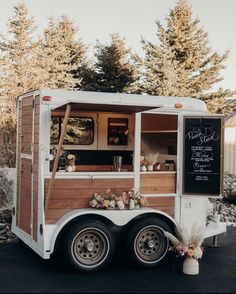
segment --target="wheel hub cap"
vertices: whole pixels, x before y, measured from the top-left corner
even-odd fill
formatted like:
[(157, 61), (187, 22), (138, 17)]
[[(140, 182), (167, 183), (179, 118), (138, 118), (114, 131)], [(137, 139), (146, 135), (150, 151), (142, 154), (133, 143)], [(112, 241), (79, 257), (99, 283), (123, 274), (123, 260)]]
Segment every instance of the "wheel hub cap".
[(108, 240), (106, 236), (103, 232), (98, 229), (94, 228), (88, 228), (80, 232), (75, 238), (72, 244), (72, 253), (75, 259), (78, 264), (84, 267), (94, 267), (102, 263), (105, 259), (108, 253), (109, 248), (109, 244)]
[(153, 226), (151, 225), (146, 227), (141, 231), (139, 233), (136, 237), (135, 242), (135, 250), (138, 258), (143, 262), (149, 263), (153, 263), (157, 261), (162, 258), (165, 254), (168, 247), (167, 246), (168, 244), (165, 237), (164, 236), (162, 231), (159, 227)]
[(84, 241), (83, 248), (86, 252), (92, 252), (94, 250), (95, 246), (94, 242), (91, 240), (88, 239)]
[(156, 243), (155, 244), (155, 240), (151, 239), (147, 239), (146, 242), (147, 247), (151, 249), (154, 248)]

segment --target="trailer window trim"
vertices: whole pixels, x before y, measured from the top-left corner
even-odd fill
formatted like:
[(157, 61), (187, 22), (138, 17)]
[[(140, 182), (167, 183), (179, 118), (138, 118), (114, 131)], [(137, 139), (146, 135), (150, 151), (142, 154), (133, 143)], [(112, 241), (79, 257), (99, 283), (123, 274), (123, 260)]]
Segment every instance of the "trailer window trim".
[[(63, 117), (59, 115), (52, 115), (51, 118), (51, 125), (52, 123), (50, 130), (50, 145), (56, 145), (58, 144), (63, 122)], [(95, 129), (95, 123), (93, 117), (87, 116), (70, 116), (69, 120), (74, 119), (87, 119), (91, 121), (91, 125), (90, 136), (91, 137), (87, 136), (91, 139), (87, 142), (89, 143), (71, 142), (67, 143), (65, 140), (67, 138), (64, 138), (64, 139), (63, 145), (70, 146), (88, 146), (93, 144), (94, 143)], [(52, 142), (52, 125), (54, 124), (52, 119), (54, 118), (58, 118), (58, 127), (57, 142)], [(66, 135), (68, 132), (69, 131), (66, 131)], [(67, 127), (69, 124), (68, 122)]]

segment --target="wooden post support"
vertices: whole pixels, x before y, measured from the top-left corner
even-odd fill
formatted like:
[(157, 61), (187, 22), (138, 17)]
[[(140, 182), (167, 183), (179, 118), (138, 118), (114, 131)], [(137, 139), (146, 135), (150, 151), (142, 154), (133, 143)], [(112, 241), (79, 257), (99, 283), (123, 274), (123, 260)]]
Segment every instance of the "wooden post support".
[(63, 122), (63, 125), (62, 130), (60, 136), (59, 142), (57, 148), (55, 159), (53, 166), (53, 168), (51, 178), (50, 180), (48, 189), (47, 194), (45, 201), (45, 207), (44, 205), (45, 211), (45, 216), (46, 214), (48, 209), (48, 205), (52, 188), (55, 178), (55, 176), (61, 153), (62, 145), (63, 145), (64, 137), (66, 130), (67, 125), (71, 109), (71, 105), (69, 104), (67, 104), (67, 106)]

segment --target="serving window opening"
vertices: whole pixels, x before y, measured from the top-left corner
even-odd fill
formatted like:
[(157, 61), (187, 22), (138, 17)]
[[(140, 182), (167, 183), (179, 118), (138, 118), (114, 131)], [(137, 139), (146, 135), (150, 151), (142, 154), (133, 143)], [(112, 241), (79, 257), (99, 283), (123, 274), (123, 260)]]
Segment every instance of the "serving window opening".
[[(90, 145), (93, 143), (94, 139), (94, 121), (92, 117), (71, 117), (73, 118), (69, 118), (67, 126), (66, 133), (64, 137), (64, 144), (67, 145)], [(50, 141), (51, 145), (60, 143), (59, 142), (59, 140), (61, 133), (63, 121), (63, 117), (57, 116), (53, 116), (51, 118)]]

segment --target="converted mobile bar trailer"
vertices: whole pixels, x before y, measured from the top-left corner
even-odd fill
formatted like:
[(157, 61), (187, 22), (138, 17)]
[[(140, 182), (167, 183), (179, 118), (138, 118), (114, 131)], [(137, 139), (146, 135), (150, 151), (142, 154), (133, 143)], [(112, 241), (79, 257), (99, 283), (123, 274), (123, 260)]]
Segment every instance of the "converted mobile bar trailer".
[[(206, 227), (206, 213), (208, 197), (219, 197), (222, 190), (223, 143), (222, 116), (208, 114), (206, 106), (203, 101), (191, 98), (166, 97), (142, 95), (88, 92), (78, 91), (41, 89), (19, 96), (17, 102), (18, 121), (17, 130), (17, 181), (14, 202), (12, 229), (17, 236), (43, 258), (48, 260), (58, 246), (63, 250), (63, 254), (74, 268), (88, 272), (103, 268), (111, 259), (114, 253), (118, 248), (126, 252), (129, 258), (137, 264), (146, 267), (154, 267), (166, 256), (169, 244), (163, 233), (164, 229), (173, 232), (177, 222), (190, 230), (193, 223), (206, 228), (205, 237), (214, 236), (227, 230), (221, 223), (217, 227), (211, 226)], [(94, 193), (99, 193), (109, 188), (120, 193), (134, 189), (146, 197), (148, 205), (139, 209), (126, 210), (110, 209), (98, 209), (89, 207), (89, 201)], [(158, 150), (159, 154), (158, 162), (153, 171), (140, 170), (140, 155), (146, 150)], [(77, 158), (74, 172), (65, 171), (66, 164), (63, 160), (63, 154), (73, 154)], [(113, 170), (113, 156), (123, 156), (121, 171)], [(123, 138), (117, 136), (122, 133)]]

